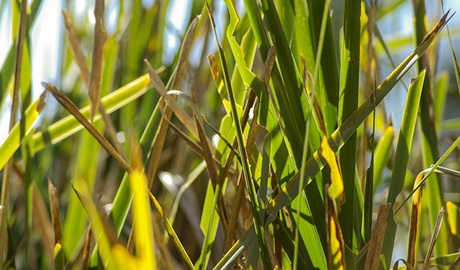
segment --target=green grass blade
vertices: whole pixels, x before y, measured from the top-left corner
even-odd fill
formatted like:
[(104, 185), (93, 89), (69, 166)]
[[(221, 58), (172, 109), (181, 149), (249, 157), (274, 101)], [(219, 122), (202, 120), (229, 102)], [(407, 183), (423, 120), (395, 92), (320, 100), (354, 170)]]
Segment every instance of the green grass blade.
[[(361, 22), (360, 18), (361, 10), (361, 5), (360, 1), (348, 0), (345, 1), (344, 24), (344, 41), (341, 60), (341, 79), (340, 94), (339, 123), (343, 123), (358, 107), (359, 87), (360, 40), (360, 34)], [(346, 202), (341, 206), (342, 210), (339, 215), (339, 219), (345, 244), (355, 252), (361, 247), (353, 245), (354, 241), (354, 234), (361, 232), (361, 228), (356, 228), (350, 220), (354, 220), (354, 215), (362, 215), (359, 213), (354, 213), (355, 206), (357, 198), (355, 193), (356, 169), (356, 133), (354, 133), (343, 146), (339, 155), (343, 178), (344, 180), (345, 194)]]
[(389, 155), (392, 148), (392, 144), (394, 136), (394, 129), (391, 125), (386, 128), (377, 145), (374, 152), (374, 177), (373, 192), (375, 193), (382, 180), (384, 168), (385, 168), (387, 164), (389, 159)]
[[(105, 108), (107, 113), (109, 114), (141, 96), (147, 92), (150, 80), (148, 74), (146, 74), (102, 98), (101, 101)], [(38, 132), (34, 135), (35, 147), (35, 151), (37, 152), (44, 148), (48, 144), (55, 144), (72, 135), (82, 129), (83, 127), (71, 114), (46, 128), (45, 130)], [(79, 110), (87, 118), (89, 117), (90, 109), (88, 105)], [(94, 117), (94, 121), (101, 119), (101, 115), (97, 113)]]
[(245, 250), (255, 241), (256, 241), (256, 233), (254, 230), (254, 226), (251, 226), (245, 233), (232, 247), (223, 257), (216, 265), (213, 269), (215, 270), (222, 269), (227, 269), (231, 267), (231, 266), (234, 262), (243, 252)]
[[(352, 113), (336, 131), (332, 135), (329, 139), (329, 144), (334, 152), (342, 147), (345, 141), (349, 139), (359, 126), (372, 112), (375, 106), (380, 103), (383, 99), (393, 88), (402, 77), (407, 72), (426, 50), (451, 17), (446, 13), (438, 23), (422, 42), (378, 87), (375, 94), (371, 94), (359, 107), (356, 111)], [(267, 209), (268, 216), (265, 222), (271, 223), (276, 216), (277, 212), (292, 201), (298, 193), (299, 183), (299, 174), (297, 173), (289, 182), (285, 188), (273, 198), (269, 202), (269, 209)], [(313, 156), (304, 164), (308, 177), (313, 178), (324, 166), (324, 161), (316, 151)], [(309, 184), (308, 181), (305, 185)]]
[[(428, 73), (422, 94), (420, 108), (420, 120), (422, 132), (423, 166), (426, 168), (435, 162), (439, 155), (438, 142), (436, 126), (433, 122), (433, 103), (432, 74)], [(434, 181), (428, 181), (424, 196), (429, 203), (428, 205), (430, 220), (433, 227), (437, 219), (438, 212), (444, 204), (443, 193), (441, 183), (441, 179), (439, 175), (433, 175)], [(413, 1), (414, 16), (415, 42), (418, 43), (427, 32), (426, 19), (427, 14), (424, 1)], [(443, 241), (436, 244), (435, 251), (438, 256), (449, 252), (447, 241)], [(429, 72), (433, 68), (427, 57), (420, 59), (416, 67), (419, 72), (426, 67)], [(440, 239), (447, 239), (449, 235), (446, 227), (442, 227), (440, 233)], [(427, 238), (431, 236), (426, 235)]]
[[(396, 152), (393, 171), (391, 177), (387, 201), (389, 203), (394, 204), (398, 195), (403, 190), (405, 176), (409, 159), (409, 155), (413, 139), (421, 95), (425, 81), (426, 70), (423, 70), (417, 78), (410, 85), (403, 116)], [(389, 266), (391, 262), (391, 256), (393, 251), (396, 232), (396, 224), (393, 218), (388, 218), (387, 222), (387, 226), (383, 251), (386, 261), (386, 265)], [(390, 217), (394, 215), (392, 210), (390, 210)]]
[(162, 218), (167, 232), (172, 239), (175, 245), (177, 250), (184, 261), (185, 265), (186, 265), (187, 269), (195, 269), (195, 268), (188, 255), (184, 247), (180, 241), (176, 233), (173, 228), (171, 223), (165, 215), (164, 212), (159, 203), (153, 195), (152, 193), (149, 193), (150, 197), (153, 202), (155, 207), (160, 214), (161, 218)]
[[(309, 20), (312, 30), (312, 37), (313, 41), (316, 46), (314, 69), (311, 91), (318, 97), (318, 101), (321, 109), (327, 136), (330, 136), (336, 127), (339, 102), (339, 93), (337, 90), (340, 86), (340, 81), (338, 68), (339, 68), (336, 52), (335, 43), (333, 39), (330, 15), (330, 5), (331, 1), (327, 0), (323, 1), (312, 1), (308, 2), (310, 11)], [(321, 68), (324, 78), (324, 86), (321, 88), (316, 86), (318, 83), (318, 73)], [(360, 18), (354, 15), (354, 18)]]
[(148, 193), (148, 187), (145, 175), (136, 168), (130, 175), (130, 183), (131, 189), (134, 195), (133, 204), (134, 233), (136, 252), (136, 257), (139, 259), (140, 267), (144, 269), (156, 269), (156, 258), (152, 227), (152, 219), (149, 201), (147, 191)]
[[(66, 216), (63, 222), (63, 249), (67, 257), (72, 259), (77, 257), (83, 243), (85, 239), (81, 237), (87, 231), (87, 221), (84, 210), (77, 196), (74, 192), (70, 192), (67, 207)], [(95, 186), (98, 164), (98, 154), (101, 149), (101, 147), (95, 139), (87, 132), (83, 132), (78, 140), (78, 147), (75, 151), (76, 160), (72, 175), (72, 180), (80, 179), (86, 182), (91, 192), (94, 190), (94, 184)], [(100, 127), (102, 123), (98, 122), (99, 123), (93, 123), (98, 127)], [(88, 151), (88, 149), (92, 149), (92, 151)]]
[(435, 89), (434, 104), (434, 120), (436, 130), (439, 134), (442, 128), (442, 123), (444, 111), (446, 104), (445, 102), (448, 94), (449, 80), (449, 74), (446, 72), (442, 72), (436, 79), (435, 85), (436, 85)]
[[(251, 202), (251, 208), (260, 248), (263, 262), (266, 269), (271, 269), (272, 264), (268, 252), (266, 242), (265, 232), (263, 224), (261, 220), (263, 218), (260, 206), (260, 202), (256, 194), (254, 183), (250, 169), (248, 157), (245, 147), (245, 141), (243, 138), (243, 133), (238, 114), (234, 93), (232, 88), (224, 53), (218, 42), (217, 34), (214, 32), (218, 47), (225, 84), (230, 102), (231, 106), (231, 114), (234, 127), (236, 130), (236, 136), (238, 143), (238, 149), (240, 154), (246, 186)], [(216, 31), (215, 25), (211, 14), (208, 10), (213, 30)]]
[(36, 101), (29, 106), (20, 122), (14, 125), (7, 138), (0, 147), (0, 170), (2, 170), (5, 165), (10, 159), (19, 147), (21, 142), (22, 138), (31, 132), (34, 124), (44, 107), (45, 103), (45, 96), (43, 93)]
[(87, 215), (87, 216), (91, 223), (91, 227), (96, 237), (96, 242), (99, 247), (99, 254), (102, 260), (102, 266), (107, 267), (113, 267), (113, 263), (111, 248), (115, 243), (114, 235), (110, 235), (109, 229), (111, 229), (105, 225), (107, 225), (107, 220), (104, 220), (103, 216), (101, 216), (101, 213), (92, 199), (91, 193), (89, 188), (86, 182), (78, 178), (74, 183), (74, 190), (83, 206)]

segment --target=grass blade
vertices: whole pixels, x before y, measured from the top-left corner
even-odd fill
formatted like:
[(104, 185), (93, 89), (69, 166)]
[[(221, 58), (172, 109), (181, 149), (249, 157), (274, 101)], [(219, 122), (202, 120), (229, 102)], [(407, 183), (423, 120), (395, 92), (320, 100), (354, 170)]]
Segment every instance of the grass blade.
[(152, 193), (149, 193), (150, 197), (153, 202), (155, 207), (160, 214), (160, 215), (163, 220), (166, 230), (173, 241), (177, 250), (184, 261), (185, 265), (186, 265), (187, 269), (195, 269), (195, 268), (189, 257), (172, 226), (169, 220), (168, 219), (164, 214), (164, 212), (161, 206)]
[[(395, 162), (391, 177), (388, 195), (387, 202), (394, 205), (397, 197), (403, 188), (406, 170), (409, 159), (409, 155), (412, 144), (420, 101), (421, 96), (425, 79), (426, 70), (423, 70), (418, 77), (411, 82), (404, 110), (401, 127), (399, 135), (398, 144), (396, 149)], [(396, 224), (394, 218), (387, 219), (388, 220), (383, 251), (386, 261), (386, 265), (389, 266), (393, 250), (396, 231)], [(394, 216), (393, 210), (390, 213), (390, 217)]]
[[(34, 134), (35, 150), (37, 152), (43, 149), (48, 144), (55, 144), (81, 130), (83, 127), (74, 116), (70, 115), (45, 128), (45, 130)], [(102, 98), (101, 102), (107, 110), (107, 113), (111, 113), (116, 110), (124, 106), (147, 92), (149, 84), (149, 77), (147, 73), (137, 79)], [(89, 117), (90, 106), (86, 106), (80, 109), (80, 112), (85, 118)], [(92, 121), (95, 122), (102, 117), (97, 113)]]
[(32, 131), (33, 125), (44, 108), (45, 104), (45, 93), (43, 93), (36, 101), (29, 106), (20, 122), (15, 125), (11, 130), (10, 133), (4, 142), (0, 147), (0, 170), (2, 170), (5, 165), (10, 159), (19, 147), (21, 142), (22, 138), (28, 134)]
[[(361, 22), (361, 5), (360, 1), (349, 0), (345, 1), (344, 22), (344, 41), (341, 62), (341, 72), (339, 118), (339, 123), (343, 123), (358, 107), (359, 89), (359, 77)], [(355, 132), (343, 146), (339, 153), (340, 163), (344, 181), (345, 193), (345, 202), (341, 207), (343, 211), (340, 212), (339, 219), (342, 229), (345, 242), (349, 248), (354, 248), (353, 242), (354, 234), (358, 234), (362, 230), (359, 226), (356, 228), (354, 223), (347, 221), (353, 220), (356, 215), (360, 216), (362, 213), (355, 213), (355, 208), (357, 197), (355, 193), (356, 169), (356, 148), (357, 144), (356, 139), (357, 136)]]
[(231, 114), (234, 128), (236, 129), (236, 135), (238, 143), (238, 148), (241, 158), (244, 177), (247, 189), (251, 202), (251, 208), (260, 248), (263, 262), (266, 269), (271, 269), (272, 265), (266, 243), (265, 232), (263, 224), (261, 220), (261, 211), (259, 199), (256, 195), (256, 192), (249, 165), (248, 156), (246, 151), (243, 137), (243, 133), (238, 114), (235, 98), (227, 68), (224, 52), (223, 51), (219, 44), (213, 17), (208, 8), (208, 12), (214, 32), (219, 52), (225, 85), (230, 102), (231, 108)]
[[(358, 108), (355, 112), (350, 115), (344, 122), (332, 135), (329, 139), (329, 144), (332, 150), (336, 151), (342, 147), (344, 142), (349, 139), (363, 121), (371, 114), (374, 109), (392, 89), (396, 84), (409, 69), (420, 57), (426, 50), (449, 20), (450, 20), (449, 13), (446, 13), (418, 47), (395, 69), (377, 89), (375, 95), (371, 94)], [(276, 216), (278, 211), (291, 202), (294, 197), (298, 194), (299, 182), (299, 174), (296, 174), (289, 182), (285, 188), (273, 198), (269, 202), (270, 204), (267, 210), (268, 215), (265, 223), (271, 223)], [(324, 167), (324, 161), (316, 151), (311, 158), (304, 164), (308, 177), (312, 178)], [(302, 188), (310, 182), (307, 182)]]
[(104, 9), (104, 0), (96, 0), (94, 10), (95, 23), (94, 34), (94, 42), (92, 60), (92, 65), (89, 83), (89, 89), (88, 93), (90, 98), (90, 117), (91, 121), (93, 120), (95, 113), (98, 109), (100, 96), (101, 79), (102, 69), (102, 59), (104, 40), (103, 17)]
[(115, 148), (110, 144), (84, 116), (73, 103), (52, 84), (43, 82), (42, 84), (47, 90), (51, 92), (58, 102), (72, 114), (91, 134), (110, 155), (120, 164), (123, 169), (129, 173), (131, 173), (132, 169), (130, 166)]
[[(433, 112), (434, 108), (433, 103), (433, 75), (430, 73), (433, 68), (427, 55), (419, 60), (416, 66), (418, 72), (425, 68), (429, 71), (427, 75), (425, 84), (422, 92), (420, 108), (420, 120), (422, 132), (423, 167), (426, 168), (435, 162), (439, 155), (438, 144), (433, 142), (438, 142), (436, 125), (433, 121), (434, 117)], [(437, 217), (437, 213), (444, 204), (443, 193), (441, 183), (441, 179), (439, 175), (434, 175), (435, 181), (428, 181), (425, 195), (427, 199), (429, 211), (430, 221), (433, 226)], [(414, 12), (414, 25), (415, 43), (419, 42), (427, 32), (426, 19), (427, 14), (425, 6), (425, 1), (412, 1)], [(436, 245), (436, 251), (439, 255), (449, 253), (447, 242), (443, 241)], [(443, 228), (440, 232), (441, 238), (445, 239), (449, 238), (447, 228)]]
[(377, 220), (374, 226), (368, 246), (368, 251), (367, 255), (364, 269), (378, 269), (379, 264), (380, 260), (380, 256), (383, 244), (385, 234), (386, 226), (386, 221), (390, 210), (392, 206), (391, 204), (384, 204), (380, 206), (378, 213)]
[(437, 219), (436, 222), (431, 239), (429, 244), (428, 249), (424, 262), (422, 269), (424, 270), (429, 268), (431, 255), (433, 251), (435, 243), (438, 237), (442, 223), (443, 216), (444, 212), (444, 208), (441, 208), (438, 213)]
[(152, 227), (152, 219), (149, 202), (147, 184), (146, 178), (137, 167), (130, 175), (130, 185), (134, 196), (133, 201), (134, 234), (135, 239), (136, 255), (139, 261), (139, 267), (143, 269), (157, 269), (156, 266), (155, 251)]

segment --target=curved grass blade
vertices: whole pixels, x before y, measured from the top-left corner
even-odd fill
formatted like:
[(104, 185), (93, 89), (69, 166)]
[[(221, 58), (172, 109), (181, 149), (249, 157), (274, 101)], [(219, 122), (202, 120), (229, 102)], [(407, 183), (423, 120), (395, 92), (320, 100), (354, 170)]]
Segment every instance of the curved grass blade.
[(330, 191), (329, 188), (326, 188), (328, 192), (327, 191), (326, 198), (327, 217), (328, 245), (328, 252), (327, 256), (328, 260), (328, 269), (332, 269), (334, 270), (338, 269), (342, 270), (345, 269), (345, 246), (341, 228), (339, 223), (335, 199), (329, 195), (335, 193), (334, 191)]
[(401, 205), (396, 212), (404, 205), (407, 201), (424, 183), (433, 172), (436, 172), (442, 163), (449, 155), (451, 153), (455, 150), (460, 143), (460, 135), (454, 142), (445, 152), (437, 161), (436, 163), (430, 166), (430, 167), (420, 182), (412, 191), (407, 197)]

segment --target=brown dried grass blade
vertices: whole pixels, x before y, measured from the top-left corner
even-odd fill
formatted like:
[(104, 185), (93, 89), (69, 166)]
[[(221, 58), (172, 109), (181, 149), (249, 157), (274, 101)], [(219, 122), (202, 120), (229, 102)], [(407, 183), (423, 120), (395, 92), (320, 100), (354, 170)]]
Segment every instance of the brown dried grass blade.
[(85, 85), (88, 86), (89, 84), (89, 72), (88, 68), (86, 64), (86, 59), (79, 43), (77, 33), (73, 26), (72, 21), (70, 15), (67, 10), (63, 9), (62, 12), (64, 19), (65, 24), (68, 34), (68, 38), (70, 45), (70, 47), (74, 57), (74, 59), (79, 69), (81, 77)]
[[(68, 32), (70, 47), (73, 54), (81, 75), (83, 81), (85, 85), (89, 87), (89, 78), (90, 76), (89, 71), (86, 65), (86, 58), (84, 55), (78, 40), (77, 34), (71, 20), (70, 15), (66, 10), (62, 11), (64, 18), (65, 24)], [(122, 156), (126, 157), (123, 148), (117, 139), (116, 134), (116, 130), (114, 125), (111, 119), (107, 114), (105, 109), (102, 103), (98, 102), (98, 109), (102, 117), (106, 129), (105, 131), (110, 139), (113, 145)], [(91, 120), (93, 120), (93, 115), (91, 115)], [(102, 53), (101, 58), (99, 61), (102, 61)], [(91, 111), (92, 113), (92, 106)]]
[(48, 188), (50, 203), (50, 208), (54, 234), (55, 239), (54, 240), (54, 244), (56, 244), (61, 243), (62, 235), (60, 219), (59, 210), (59, 202), (57, 190), (55, 186), (53, 184), (49, 178), (48, 180)]
[(53, 237), (50, 228), (51, 228), (51, 224), (44, 200), (39, 191), (38, 187), (33, 183), (31, 187), (33, 194), (32, 202), (33, 206), (33, 222), (32, 226), (34, 226), (40, 233), (41, 242), (45, 253), (51, 261), (53, 261), (54, 251)]
[[(197, 139), (199, 136), (195, 124), (191, 117), (179, 106), (176, 101), (172, 95), (168, 95), (166, 88), (164, 84), (158, 75), (147, 60), (144, 60), (153, 85), (154, 87), (163, 98), (166, 103), (172, 110), (176, 115), (179, 120), (189, 129)], [(168, 116), (168, 114), (165, 115)]]
[(443, 215), (445, 210), (444, 211), (444, 207), (443, 207), (439, 210), (436, 222), (430, 242), (428, 248), (422, 269), (425, 270), (425, 269), (429, 269), (430, 265), (430, 260), (434, 247), (436, 241), (442, 224)]
[(95, 19), (95, 33), (93, 50), (91, 74), (90, 75), (89, 90), (88, 95), (89, 93), (91, 107), (90, 114), (91, 122), (95, 114), (98, 109), (100, 96), (101, 77), (102, 71), (102, 60), (103, 48), (105, 33), (103, 25), (104, 0), (96, 0), (95, 3), (94, 13)]
[(88, 269), (90, 256), (90, 251), (92, 235), (92, 231), (90, 226), (88, 226), (87, 232), (85, 240), (85, 244), (83, 250), (82, 260), (81, 269), (83, 269), (81, 270)]
[[(195, 121), (197, 128), (200, 142), (202, 150), (203, 150), (204, 158), (207, 164), (208, 173), (214, 189), (215, 190), (218, 183), (218, 175), (217, 170), (215, 166), (214, 159), (212, 152), (205, 133), (203, 128), (199, 120), (195, 114)], [(217, 192), (219, 191), (214, 191)]]
[(379, 207), (378, 216), (372, 232), (368, 248), (368, 252), (367, 255), (364, 269), (369, 269), (373, 270), (378, 268), (380, 260), (380, 255), (382, 248), (387, 222), (386, 222), (389, 212), (391, 208), (391, 204), (384, 204)]
[(120, 165), (123, 169), (129, 173), (131, 173), (132, 169), (125, 159), (118, 153), (115, 149), (97, 130), (80, 112), (77, 107), (73, 104), (71, 100), (69, 99), (52, 84), (44, 82), (41, 83), (49, 92), (51, 92), (58, 102), (78, 120), (99, 143), (103, 147)]
[[(422, 188), (418, 188), (414, 193), (412, 197), (412, 207), (410, 220), (409, 227), (409, 236), (408, 243), (407, 260), (410, 265), (415, 265), (417, 261), (416, 255), (417, 257), (417, 242), (418, 230), (420, 214), (420, 210), (422, 195)], [(414, 183), (414, 189), (418, 186), (423, 178), (425, 171), (418, 174)]]
[[(164, 121), (170, 119), (172, 114), (171, 108), (167, 107), (164, 114), (167, 116), (161, 119), (159, 131), (155, 140), (155, 142), (151, 150), (152, 155), (149, 159), (148, 164), (148, 169), (147, 176), (148, 184), (150, 187), (153, 183), (153, 179), (156, 174), (160, 158), (160, 154), (162, 151), (168, 129), (168, 121)], [(183, 76), (184, 70), (186, 66), (188, 56), (192, 44), (195, 31), (197, 25), (200, 17), (196, 17), (192, 22), (186, 33), (184, 40), (182, 43), (181, 50), (179, 56), (178, 66), (171, 86), (175, 89), (178, 88)], [(163, 82), (158, 77), (151, 66), (147, 63), (147, 68), (150, 74), (151, 80), (155, 80), (155, 84), (163, 88), (165, 93), (166, 91)], [(143, 61), (147, 62), (146, 60)]]

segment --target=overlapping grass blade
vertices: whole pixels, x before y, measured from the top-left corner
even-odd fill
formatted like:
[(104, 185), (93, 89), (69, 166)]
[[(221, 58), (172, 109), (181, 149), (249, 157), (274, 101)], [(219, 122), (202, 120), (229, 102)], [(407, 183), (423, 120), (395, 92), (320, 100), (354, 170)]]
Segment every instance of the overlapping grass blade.
[[(433, 75), (428, 72), (421, 98), (420, 111), (420, 122), (422, 131), (423, 167), (427, 168), (435, 162), (439, 155), (438, 142), (436, 127), (432, 120), (434, 116), (432, 113), (434, 104), (430, 101), (433, 99)], [(441, 180), (439, 175), (435, 175), (433, 181), (428, 181), (425, 195), (428, 199), (429, 205), (429, 214), (432, 225), (436, 221), (439, 209), (444, 206), (444, 196), (441, 184)], [(427, 33), (426, 18), (427, 14), (424, 1), (413, 1), (414, 17), (414, 32), (416, 44), (422, 40)], [(418, 72), (425, 68), (430, 72), (433, 68), (427, 56), (421, 58), (416, 67)], [(447, 242), (440, 242), (436, 247), (436, 254), (445, 254), (449, 252)], [(447, 239), (449, 236), (446, 228), (442, 227), (439, 235), (443, 239)]]
[[(112, 247), (116, 242), (115, 234), (111, 231), (111, 227), (108, 224), (108, 219), (104, 218), (104, 214), (96, 205), (92, 199), (88, 184), (81, 179), (75, 179), (73, 188), (84, 208), (88, 218), (90, 221), (93, 232), (95, 235), (95, 239), (98, 244), (99, 248), (99, 254), (102, 260), (102, 265), (105, 267), (113, 267), (114, 263), (113, 258)], [(96, 263), (93, 259), (92, 266)], [(98, 258), (94, 257), (96, 259)]]
[(216, 30), (212, 15), (208, 11), (218, 47), (221, 62), (221, 66), (223, 74), (225, 85), (230, 102), (231, 108), (231, 114), (234, 128), (236, 129), (236, 135), (238, 143), (238, 148), (241, 158), (245, 183), (251, 202), (251, 206), (255, 227), (257, 234), (263, 262), (266, 269), (270, 269), (272, 265), (266, 243), (265, 230), (262, 221), (260, 202), (257, 196), (249, 165), (248, 157), (245, 146), (245, 141), (243, 138), (243, 134), (237, 110), (234, 93), (232, 87), (225, 58), (224, 53), (218, 42)]
[[(344, 39), (341, 60), (340, 93), (339, 120), (339, 124), (343, 123), (358, 107), (359, 87), (359, 77), (361, 22), (361, 4), (359, 1), (345, 0), (344, 23)], [(354, 239), (354, 235), (362, 231), (359, 225), (356, 227), (354, 222), (348, 222), (356, 216), (360, 217), (363, 213), (355, 213), (355, 208), (357, 197), (355, 193), (356, 169), (356, 147), (357, 143), (356, 141), (357, 135), (355, 132), (344, 144), (339, 154), (341, 171), (343, 175), (345, 191), (345, 203), (341, 206), (342, 210), (339, 216), (340, 224), (342, 228), (344, 240), (348, 247), (356, 251), (356, 247), (353, 245)]]
[(29, 106), (19, 123), (16, 124), (11, 130), (7, 138), (0, 147), (0, 171), (10, 159), (19, 147), (21, 142), (22, 138), (28, 134), (33, 130), (33, 125), (44, 108), (45, 104), (45, 94), (43, 93), (36, 101)]
[[(422, 91), (425, 81), (426, 70), (423, 70), (416, 79), (414, 79), (409, 87), (409, 91), (406, 102), (400, 131), (396, 151), (394, 168), (391, 176), (387, 202), (394, 205), (397, 197), (402, 190), (404, 185), (404, 181), (410, 152), (412, 145), (419, 106)], [(396, 223), (393, 218), (389, 218), (387, 222), (387, 227), (383, 251), (386, 261), (386, 265), (389, 266), (391, 262), (391, 257), (393, 250), (396, 233)], [(390, 217), (394, 216), (393, 211), (390, 211)]]
[(83, 115), (70, 100), (63, 94), (53, 85), (49, 83), (41, 83), (47, 90), (51, 92), (58, 102), (76, 118), (91, 134), (108, 153), (121, 165), (121, 167), (129, 173), (133, 170), (125, 159), (97, 130)]
[[(392, 89), (395, 85), (409, 69), (420, 57), (426, 50), (449, 20), (450, 20), (449, 13), (446, 13), (423, 41), (377, 88), (375, 94), (371, 94), (342, 124), (332, 135), (329, 139), (329, 144), (334, 152), (342, 147), (344, 142), (352, 135), (363, 121), (372, 113), (374, 106), (380, 103), (383, 99)], [(299, 174), (296, 174), (289, 182), (285, 188), (277, 195), (269, 201), (270, 205), (267, 211), (269, 215), (265, 222), (269, 223), (272, 222), (278, 211), (291, 202), (294, 197), (298, 194), (299, 182)], [(324, 166), (324, 161), (316, 151), (313, 156), (304, 164), (308, 176), (311, 180)], [(311, 182), (306, 182), (305, 185), (309, 184)]]
[[(101, 101), (105, 108), (107, 113), (111, 113), (114, 111), (119, 109), (130, 102), (138, 98), (147, 92), (149, 84), (149, 78), (148, 74), (146, 74), (124, 86), (102, 98)], [(63, 118), (45, 129), (34, 134), (35, 150), (37, 152), (43, 149), (47, 144), (55, 144), (77, 132), (84, 127), (71, 115), (68, 116)], [(88, 118), (90, 109), (88, 105), (80, 109), (80, 113), (86, 118)], [(101, 118), (100, 114), (96, 114), (93, 121), (97, 121)]]
[(429, 268), (430, 266), (430, 259), (434, 249), (435, 243), (438, 238), (442, 222), (444, 211), (445, 211), (443, 207), (439, 210), (438, 214), (433, 232), (431, 237), (430, 240), (427, 252), (422, 268), (424, 270)]

